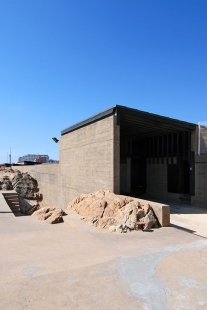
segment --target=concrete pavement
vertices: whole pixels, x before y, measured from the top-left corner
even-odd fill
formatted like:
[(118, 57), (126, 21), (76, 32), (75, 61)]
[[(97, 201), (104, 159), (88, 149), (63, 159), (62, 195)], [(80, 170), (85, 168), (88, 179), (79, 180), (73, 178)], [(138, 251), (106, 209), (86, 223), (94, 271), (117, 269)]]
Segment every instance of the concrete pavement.
[(136, 231), (128, 234), (111, 233), (107, 230), (95, 228), (81, 221), (76, 214), (70, 213), (63, 224), (52, 225), (42, 222), (31, 216), (13, 217), (0, 218), (0, 309), (5, 310), (73, 309), (90, 310), (148, 309), (153, 310), (178, 309), (207, 309), (207, 239), (195, 235), (174, 227), (155, 229), (149, 232)]
[(181, 204), (183, 205), (170, 204), (171, 216), (170, 214), (171, 224), (175, 227), (182, 229), (186, 229), (186, 231), (193, 233), (193, 234), (207, 238), (207, 208), (196, 207), (189, 205)]

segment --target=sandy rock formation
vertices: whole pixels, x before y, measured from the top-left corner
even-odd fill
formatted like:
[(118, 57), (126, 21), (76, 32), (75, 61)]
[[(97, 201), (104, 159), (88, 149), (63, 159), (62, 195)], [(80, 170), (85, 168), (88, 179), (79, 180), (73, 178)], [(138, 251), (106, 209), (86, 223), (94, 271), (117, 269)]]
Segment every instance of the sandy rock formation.
[(36, 216), (39, 220), (46, 221), (46, 223), (52, 224), (59, 223), (63, 222), (63, 216), (67, 214), (62, 210), (63, 209), (57, 208), (43, 207), (33, 213), (32, 216)]
[[(150, 229), (153, 227), (160, 227), (160, 226), (152, 208), (148, 205), (141, 205), (139, 201), (131, 197), (119, 195), (114, 194), (107, 190), (101, 190), (94, 193), (87, 195), (82, 195), (77, 197), (70, 202), (66, 210), (72, 210), (82, 216), (82, 220), (96, 227), (105, 228), (109, 228), (113, 232), (117, 231), (120, 232), (129, 232), (137, 228), (136, 223), (140, 221), (144, 223), (144, 231)], [(143, 227), (143, 225), (139, 226)]]
[(5, 168), (5, 169), (0, 170), (0, 189), (5, 190), (14, 190), (19, 194), (20, 208), (22, 213), (27, 215), (31, 214), (41, 206), (39, 205), (42, 200), (42, 195), (39, 190), (37, 181), (29, 174), (28, 173), (24, 173), (16, 169), (9, 168)]

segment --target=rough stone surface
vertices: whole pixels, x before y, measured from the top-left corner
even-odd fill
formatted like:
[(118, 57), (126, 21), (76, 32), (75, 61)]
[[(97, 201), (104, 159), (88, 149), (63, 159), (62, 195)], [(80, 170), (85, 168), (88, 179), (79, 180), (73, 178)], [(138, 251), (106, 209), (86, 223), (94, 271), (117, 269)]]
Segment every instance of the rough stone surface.
[(135, 229), (137, 221), (141, 220), (145, 223), (144, 230), (160, 226), (151, 206), (149, 204), (145, 205), (141, 205), (139, 201), (136, 200), (131, 197), (121, 195), (117, 195), (107, 190), (101, 190), (88, 195), (85, 194), (77, 197), (70, 202), (67, 209), (72, 210), (82, 216), (82, 220), (96, 227), (103, 228), (109, 228), (111, 232), (117, 231), (123, 233), (129, 232)]
[(46, 221), (46, 223), (54, 224), (57, 223), (63, 222), (63, 216), (67, 214), (62, 210), (63, 209), (57, 208), (51, 207), (53, 208), (47, 207), (43, 207), (33, 213), (32, 215), (37, 217), (39, 220)]

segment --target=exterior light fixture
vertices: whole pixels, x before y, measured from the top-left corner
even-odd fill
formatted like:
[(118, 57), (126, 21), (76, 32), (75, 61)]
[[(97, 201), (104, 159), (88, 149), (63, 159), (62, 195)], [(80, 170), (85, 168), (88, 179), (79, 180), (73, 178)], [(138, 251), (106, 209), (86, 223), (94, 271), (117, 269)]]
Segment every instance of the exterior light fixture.
[(53, 137), (52, 140), (56, 143), (60, 142), (59, 141), (57, 138)]

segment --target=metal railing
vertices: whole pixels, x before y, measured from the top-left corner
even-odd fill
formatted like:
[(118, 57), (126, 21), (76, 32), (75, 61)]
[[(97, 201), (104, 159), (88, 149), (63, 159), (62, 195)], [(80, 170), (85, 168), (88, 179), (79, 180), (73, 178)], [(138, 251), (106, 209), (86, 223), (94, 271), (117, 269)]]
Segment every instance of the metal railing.
[(207, 121), (203, 122), (199, 122), (198, 125), (198, 155), (202, 155), (207, 154)]

